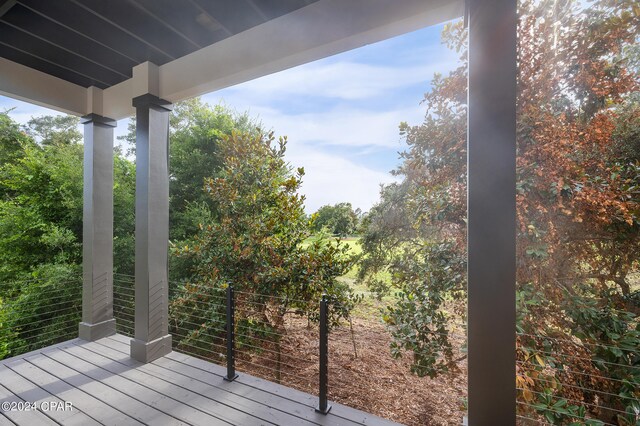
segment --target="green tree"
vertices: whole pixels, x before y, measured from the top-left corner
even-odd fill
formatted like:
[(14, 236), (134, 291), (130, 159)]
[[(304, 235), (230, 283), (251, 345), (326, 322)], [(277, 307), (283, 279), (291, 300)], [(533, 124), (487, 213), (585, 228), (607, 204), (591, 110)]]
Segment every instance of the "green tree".
[(257, 132), (257, 124), (246, 114), (238, 114), (221, 105), (211, 106), (202, 102), (198, 97), (175, 105), (170, 117), (171, 130), (170, 139), (170, 202), (171, 240), (180, 240), (192, 236), (197, 230), (199, 219), (209, 219), (209, 214), (215, 214), (215, 204), (203, 189), (206, 179), (218, 176), (221, 166), (221, 157), (219, 151), (220, 141), (225, 137), (230, 136), (233, 131), (244, 132)]
[[(185, 284), (184, 296), (173, 300), (172, 309), (183, 329), (192, 328), (190, 335), (205, 335), (219, 327), (221, 312), (214, 310), (222, 291), (229, 284), (239, 291), (237, 303), (244, 314), (238, 321), (261, 321), (273, 330), (284, 333), (284, 315), (290, 311), (307, 314), (316, 319), (318, 302), (324, 292), (340, 307), (331, 311), (335, 319), (347, 316), (351, 292), (348, 286), (340, 283), (336, 278), (347, 272), (353, 264), (347, 247), (323, 237), (308, 245), (302, 244), (310, 234), (309, 224), (304, 211), (304, 197), (298, 194), (304, 170), (300, 168), (293, 170), (284, 159), (286, 140), (275, 141), (272, 135), (253, 134), (233, 132), (231, 136), (224, 138), (219, 145), (223, 167), (218, 177), (206, 179), (205, 191), (217, 207), (218, 220), (202, 224), (191, 244), (173, 249), (177, 256), (193, 258), (196, 271), (192, 284)], [(211, 315), (202, 320), (190, 308), (196, 302)], [(205, 289), (209, 297), (197, 292), (196, 288)]]
[[(83, 147), (75, 136), (69, 140), (65, 139), (71, 128), (59, 125), (59, 120), (36, 119), (41, 140), (37, 142), (5, 114), (0, 114), (0, 217), (0, 318), (7, 318), (4, 324), (13, 334), (0, 344), (17, 354), (51, 343), (62, 336), (69, 338), (71, 329), (77, 330), (80, 308), (82, 258), (83, 172)], [(133, 266), (133, 193), (135, 182), (133, 165), (119, 155), (115, 155), (115, 179), (114, 270), (132, 274)], [(55, 309), (50, 306), (58, 302)], [(76, 119), (61, 122), (69, 123)]]
[(82, 135), (78, 129), (80, 122), (79, 118), (71, 115), (58, 115), (54, 116), (46, 115), (42, 116), (33, 117), (27, 122), (26, 129), (27, 133), (40, 143), (44, 145), (75, 144), (81, 143)]
[(344, 237), (355, 233), (358, 225), (358, 215), (353, 209), (351, 203), (345, 202), (332, 205), (327, 205), (323, 206), (314, 214), (313, 221), (313, 227), (314, 231), (318, 232), (325, 228), (332, 234)]
[(233, 133), (220, 143), (223, 166), (219, 177), (206, 179), (205, 191), (217, 205), (218, 221), (202, 225), (191, 246), (176, 248), (175, 253), (181, 256), (191, 256), (197, 259), (197, 276), (215, 283), (231, 283), (239, 289), (270, 297), (285, 297), (299, 302), (309, 300), (315, 304), (323, 292), (340, 297), (345, 289), (339, 285), (336, 279), (348, 270), (353, 260), (347, 255), (348, 247), (322, 239), (306, 247), (303, 243), (310, 234), (309, 223), (304, 212), (304, 196), (298, 194), (304, 169), (300, 168), (293, 170), (285, 160), (286, 138), (275, 141), (272, 135)]

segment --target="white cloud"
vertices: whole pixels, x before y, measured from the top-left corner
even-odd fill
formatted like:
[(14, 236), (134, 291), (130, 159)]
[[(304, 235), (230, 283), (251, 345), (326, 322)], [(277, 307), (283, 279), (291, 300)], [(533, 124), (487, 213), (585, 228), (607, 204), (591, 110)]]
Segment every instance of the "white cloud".
[(6, 97), (0, 96), (0, 111), (10, 110), (9, 115), (12, 119), (20, 124), (25, 124), (33, 117), (44, 115), (53, 115), (55, 116), (64, 115), (63, 113), (50, 109), (25, 102)]
[(435, 72), (445, 72), (456, 67), (457, 59), (448, 57), (425, 65), (413, 66), (395, 66), (366, 64), (344, 61), (335, 62), (327, 61), (318, 61), (266, 76), (221, 91), (243, 101), (251, 101), (255, 104), (273, 103), (274, 99), (285, 99), (292, 96), (330, 98), (340, 100), (362, 100), (390, 93), (405, 87), (423, 83), (425, 88)]
[(291, 142), (329, 146), (372, 147), (399, 147), (400, 141), (398, 126), (401, 121), (416, 122), (421, 120), (425, 113), (417, 104), (412, 108), (383, 111), (371, 111), (355, 108), (341, 107), (323, 112), (299, 114), (286, 114), (271, 108), (251, 108), (250, 112), (257, 115), (265, 126), (269, 129), (273, 129), (277, 135), (286, 135)]
[(328, 204), (335, 204), (341, 202), (351, 202), (354, 208), (360, 208), (364, 211), (368, 211), (379, 198), (380, 183), (392, 183), (396, 180), (390, 174), (370, 169), (354, 163), (344, 158), (319, 151), (306, 148), (302, 148), (289, 144), (286, 159), (295, 167), (304, 167), (305, 171), (301, 193), (306, 195), (305, 207), (308, 213), (316, 212), (319, 207)]

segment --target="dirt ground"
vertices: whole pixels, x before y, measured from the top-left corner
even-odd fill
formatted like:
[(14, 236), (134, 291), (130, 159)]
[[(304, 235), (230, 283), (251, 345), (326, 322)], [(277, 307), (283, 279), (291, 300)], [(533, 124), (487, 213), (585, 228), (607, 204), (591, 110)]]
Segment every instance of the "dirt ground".
[[(466, 395), (466, 362), (460, 362), (461, 372), (454, 377), (421, 378), (409, 372), (410, 360), (406, 356), (398, 360), (392, 358), (389, 350), (390, 336), (384, 325), (369, 319), (353, 319), (353, 340), (348, 324), (333, 330), (329, 339), (329, 400), (353, 407), (407, 425), (462, 425), (463, 399)], [(309, 327), (306, 320), (287, 318), (287, 334), (281, 342), (280, 382), (308, 393), (317, 394), (318, 380), (318, 335), (316, 326)], [(277, 350), (274, 346), (264, 343), (261, 351), (246, 347), (238, 356), (238, 370), (259, 376), (272, 381), (278, 381)], [(354, 339), (357, 356), (354, 352)]]

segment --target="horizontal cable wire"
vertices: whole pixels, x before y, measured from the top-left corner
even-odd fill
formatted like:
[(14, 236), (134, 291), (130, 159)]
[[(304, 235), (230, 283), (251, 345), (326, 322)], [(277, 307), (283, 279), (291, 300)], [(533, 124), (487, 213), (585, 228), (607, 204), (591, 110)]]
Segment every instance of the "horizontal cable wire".
[(613, 394), (605, 391), (601, 391), (596, 389), (591, 388), (587, 388), (559, 381), (555, 382), (551, 380), (542, 379), (538, 377), (532, 380), (539, 381), (547, 383), (556, 383), (560, 385), (573, 388), (578, 389), (585, 391), (598, 393), (618, 398), (628, 399), (634, 401), (638, 399), (631, 397), (626, 397), (621, 395)]
[(181, 349), (181, 346), (186, 346), (202, 351), (210, 353), (212, 355), (217, 355), (220, 359), (224, 359), (224, 354), (222, 352), (218, 352), (211, 350), (196, 347), (187, 343), (181, 343), (172, 349), (175, 349), (173, 350), (202, 358), (206, 355), (198, 354), (195, 352), (187, 351), (183, 349)]
[[(569, 371), (560, 369), (556, 367), (552, 367), (546, 364), (545, 368), (551, 368), (557, 371), (568, 374), (574, 374), (586, 376), (591, 377), (596, 379), (612, 381), (623, 383), (625, 382), (620, 379), (611, 378), (611, 377), (595, 375), (587, 373), (576, 371)], [(521, 366), (525, 367), (528, 365), (522, 361), (516, 361), (516, 364), (523, 365)], [(534, 365), (541, 367), (538, 363)]]
[(49, 286), (71, 284), (75, 284), (81, 287), (82, 282), (77, 280), (55, 281), (56, 282), (43, 281), (38, 278), (30, 280), (23, 280), (12, 282), (7, 282), (0, 284), (0, 288), (7, 287), (14, 288), (23, 284), (31, 284), (36, 283), (42, 286)]
[[(203, 304), (206, 306), (217, 307), (226, 308), (226, 304), (221, 304), (208, 302), (204, 301), (194, 300), (189, 300), (186, 302), (190, 303), (194, 303)], [(178, 299), (173, 298), (172, 301), (173, 302)]]
[(270, 295), (270, 294), (255, 293), (247, 292), (239, 290), (234, 290), (235, 294), (240, 294), (252, 296), (263, 297), (275, 299), (283, 299), (287, 301), (295, 302), (310, 303), (314, 303), (314, 301), (312, 300), (304, 300), (295, 298), (291, 298), (287, 296)]
[[(273, 340), (268, 340), (254, 336), (249, 335), (247, 334), (235, 332), (235, 336), (237, 337), (239, 336), (254, 340), (262, 341), (262, 342), (274, 344), (278, 343)], [(224, 329), (213, 327), (206, 327), (206, 332), (213, 331), (220, 332), (218, 333), (225, 334), (226, 330)], [(203, 326), (203, 324), (199, 324), (184, 320), (180, 320), (181, 323), (185, 323), (201, 327)], [(279, 336), (286, 337), (289, 335), (284, 334), (279, 334)], [(180, 331), (180, 326), (176, 328)], [(247, 327), (241, 327), (242, 330)], [(212, 337), (216, 337), (218, 336), (210, 335)], [(259, 349), (266, 350), (268, 349), (263, 348)], [(243, 345), (247, 344), (242, 343)]]
[(281, 337), (285, 337), (287, 335), (280, 333), (272, 332), (267, 330), (263, 330), (247, 326), (241, 326), (240, 329), (245, 330), (250, 330), (258, 332), (264, 334), (268, 334)]
[(618, 349), (622, 351), (628, 351), (633, 353), (637, 353), (637, 349), (626, 349), (614, 346), (610, 346), (605, 344), (598, 343), (594, 343), (578, 341), (574, 341), (567, 339), (550, 337), (550, 336), (537, 335), (522, 333), (515, 333), (518, 335), (523, 336), (527, 336), (531, 338), (535, 338), (552, 340), (562, 342), (571, 343), (580, 346), (586, 345), (606, 348), (613, 349)]
[[(187, 314), (187, 316), (200, 319), (204, 321), (209, 321), (213, 320), (213, 318), (205, 317), (201, 315), (191, 314)], [(245, 326), (240, 326), (239, 327), (238, 322), (236, 319), (236, 328), (249, 328)], [(262, 324), (269, 326), (271, 324), (266, 323), (263, 321), (256, 321), (257, 323)], [(175, 318), (176, 321), (180, 318)]]
[[(61, 318), (69, 317), (73, 315), (78, 315), (80, 314), (79, 310), (75, 312), (71, 312), (60, 316), (55, 317), (54, 319), (50, 318), (34, 321), (30, 323), (18, 325), (10, 329), (19, 328), (23, 329), (22, 328), (35, 324), (41, 323), (45, 321), (50, 321), (48, 322), (52, 323), (56, 320), (58, 320)], [(48, 324), (37, 328), (30, 328), (26, 330), (22, 330), (25, 332), (29, 332), (30, 333), (47, 327), (52, 324)]]
[[(251, 353), (251, 359), (257, 358), (262, 360), (274, 362), (272, 363), (278, 363), (277, 359), (271, 358), (270, 358), (253, 353)], [(287, 367), (293, 370), (296, 370), (300, 368), (300, 366), (293, 366), (281, 360), (280, 362), (279, 362), (281, 366)], [(247, 354), (247, 352), (239, 351), (236, 352), (242, 354)], [(292, 358), (294, 359), (303, 361), (307, 361), (308, 360), (303, 360), (299, 358)], [(314, 362), (310, 365), (314, 365), (318, 362)]]
[[(203, 340), (202, 338), (190, 336), (185, 336), (179, 341), (176, 340), (177, 345), (178, 344), (186, 343), (184, 344), (199, 343), (210, 347), (223, 348), (226, 352), (226, 343), (217, 343), (213, 341)], [(209, 350), (205, 348), (204, 348), (204, 349)]]
[(178, 289), (171, 290), (174, 295), (174, 298), (184, 295), (185, 296), (201, 296), (204, 298), (209, 298), (219, 300), (223, 303), (226, 303), (227, 298), (227, 294), (213, 294), (208, 292), (204, 292), (192, 289), (186, 288), (182, 288)]
[(113, 310), (115, 315), (116, 312), (119, 318), (120, 317), (127, 319), (133, 320), (135, 317), (135, 311), (131, 312), (128, 312), (123, 309), (125, 307), (118, 306), (114, 306)]
[[(222, 333), (226, 333), (226, 330), (215, 327), (204, 325), (207, 323), (195, 323), (187, 320), (177, 319), (173, 318), (175, 319), (170, 318), (170, 322), (178, 322), (181, 324), (190, 324), (201, 328), (205, 328), (208, 332), (209, 330), (218, 331)], [(181, 327), (180, 326), (176, 326), (176, 328), (180, 329)]]
[(601, 360), (596, 360), (591, 358), (579, 357), (579, 356), (562, 353), (554, 352), (549, 352), (541, 350), (534, 348), (526, 348), (529, 349), (534, 349), (538, 352), (554, 357), (561, 357), (565, 358), (576, 359), (593, 363), (603, 363), (609, 365), (627, 368), (634, 370), (640, 370), (640, 366), (628, 365), (622, 364)]
[(536, 419), (520, 415), (517, 414), (516, 417), (524, 420), (528, 420), (533, 421), (540, 424), (546, 425), (550, 425), (550, 423)]
[[(621, 414), (628, 414), (622, 411), (602, 405), (592, 404), (587, 402), (581, 401), (563, 396), (552, 395), (564, 399), (568, 401), (576, 403), (578, 405), (585, 405), (603, 410), (609, 411)], [(529, 389), (526, 390), (530, 392), (539, 395), (546, 396), (546, 394), (541, 392), (536, 391)], [(517, 390), (525, 391), (523, 388), (516, 387)]]
[[(30, 308), (26, 307), (19, 310), (14, 310), (11, 305), (6, 305), (2, 307), (5, 308), (13, 314), (25, 316), (37, 316), (54, 313), (62, 310), (77, 307), (69, 302), (55, 302), (55, 303), (40, 305), (35, 305)], [(64, 306), (66, 307), (56, 310), (47, 310), (43, 312), (42, 311), (49, 308), (54, 308), (60, 306)], [(30, 313), (32, 315), (23, 315)]]
[[(72, 325), (68, 326), (42, 333), (34, 337), (40, 337), (48, 335), (54, 333), (61, 333), (59, 332), (64, 331), (60, 336), (44, 339), (38, 344), (42, 344), (49, 341), (55, 340), (56, 338), (60, 338), (68, 336), (74, 336), (77, 334), (73, 331), (67, 331), (73, 329), (77, 329), (77, 323)], [(10, 353), (17, 352), (21, 349), (27, 348), (33, 346), (36, 342), (29, 342), (28, 343), (29, 338), (22, 338), (22, 340), (28, 341), (23, 345), (18, 347), (10, 348)]]
[(114, 273), (114, 276), (119, 276), (126, 277), (135, 278), (135, 275), (126, 274), (122, 273)]
[(236, 332), (235, 335), (245, 337), (253, 340), (257, 340), (266, 343), (273, 343), (271, 344), (277, 343), (273, 340), (268, 340), (253, 336)]
[[(241, 325), (240, 327), (236, 324), (238, 328), (243, 329), (247, 329), (252, 330), (257, 332), (280, 336), (283, 337), (288, 335), (286, 334), (273, 332), (268, 330), (263, 330), (252, 327)], [(197, 318), (206, 321), (210, 321), (213, 319), (193, 314), (188, 314), (189, 317)], [(202, 326), (202, 324), (198, 324), (185, 320), (174, 318), (175, 321), (186, 322), (195, 325)], [(263, 325), (267, 323), (261, 322)]]
[[(55, 313), (61, 312), (70, 309), (79, 309), (79, 307), (71, 305), (72, 306), (67, 306), (60, 309), (54, 310), (49, 310), (45, 312), (34, 312), (32, 313), (34, 314), (29, 316), (34, 316), (49, 315)], [(40, 306), (39, 305), (38, 309), (55, 306), (59, 306), (62, 304), (60, 303), (55, 303), (57, 304)], [(11, 311), (12, 314), (16, 313), (19, 314), (23, 314), (30, 311), (25, 309), (26, 310), (20, 311)], [(47, 318), (43, 320), (48, 320), (51, 318)]]
[[(266, 352), (271, 353), (277, 356), (279, 352), (272, 350), (270, 350), (254, 346), (247, 344), (241, 344), (239, 348), (236, 346), (236, 351), (243, 353), (249, 353), (249, 351), (243, 351), (242, 348), (245, 347), (255, 348), (255, 349)], [(313, 361), (305, 359), (299, 357), (295, 357), (282, 352), (280, 352), (281, 357), (286, 357), (295, 360), (310, 362), (316, 363), (318, 361)], [(299, 368), (290, 365), (286, 365), (292, 368)], [(259, 357), (265, 359), (271, 359), (264, 357)], [(255, 355), (258, 357), (260, 355)]]
[[(522, 402), (520, 401), (516, 401), (517, 404), (523, 405), (535, 409), (533, 410), (537, 410), (537, 409), (534, 405), (527, 403)], [(554, 412), (555, 413), (562, 414), (566, 415), (566, 413), (563, 413), (551, 407), (545, 407), (545, 410)], [(601, 421), (604, 426), (617, 426), (615, 425), (610, 423), (604, 422)]]
[[(13, 301), (17, 299), (5, 299), (4, 304), (8, 307), (20, 306), (33, 304), (33, 300), (23, 300), (16, 302)], [(52, 299), (55, 299), (67, 297), (69, 295), (63, 294), (53, 296), (49, 296), (51, 300)], [(18, 301), (19, 299), (20, 295), (19, 297), (18, 295)], [(58, 303), (62, 303), (60, 302), (55, 302)]]
[[(286, 371), (279, 371), (276, 369), (264, 366), (264, 365), (254, 363), (243, 359), (241, 359), (237, 360), (244, 364), (248, 364), (267, 370), (277, 373), (283, 374), (287, 376), (294, 377), (299, 380), (301, 377), (293, 373), (290, 373)], [(255, 371), (251, 372), (254, 373), (258, 373)]]
[[(59, 316), (52, 316), (52, 314), (64, 313), (66, 311), (73, 310), (74, 312), (81, 311), (81, 306), (67, 306), (59, 309), (52, 310), (48, 310), (43, 312), (38, 312), (28, 313), (28, 311), (16, 312), (15, 311), (11, 312), (17, 318), (21, 320), (27, 320), (31, 319), (32, 321), (24, 323), (18, 323), (13, 327), (22, 327), (30, 325), (36, 323), (44, 321), (50, 321), (55, 320)], [(46, 315), (47, 318), (35, 319)]]

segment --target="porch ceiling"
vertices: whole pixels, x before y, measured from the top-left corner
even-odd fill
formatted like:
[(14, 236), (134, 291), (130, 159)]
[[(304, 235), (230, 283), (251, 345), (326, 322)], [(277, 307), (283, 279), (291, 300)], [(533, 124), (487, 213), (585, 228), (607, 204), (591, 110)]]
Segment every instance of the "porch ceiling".
[(317, 1), (313, 0), (245, 0), (223, 1), (193, 0), (184, 1), (166, 0), (0, 0), (4, 5), (0, 11), (0, 56), (83, 87), (95, 86), (104, 89), (131, 78), (133, 66), (148, 61), (161, 65)]
[(172, 102), (195, 96), (451, 19), (462, 15), (464, 0), (157, 0), (0, 0), (0, 93), (9, 96), (77, 115), (95, 113), (117, 119), (132, 115), (131, 98), (150, 92)]

